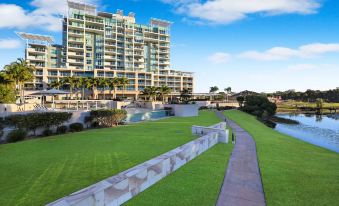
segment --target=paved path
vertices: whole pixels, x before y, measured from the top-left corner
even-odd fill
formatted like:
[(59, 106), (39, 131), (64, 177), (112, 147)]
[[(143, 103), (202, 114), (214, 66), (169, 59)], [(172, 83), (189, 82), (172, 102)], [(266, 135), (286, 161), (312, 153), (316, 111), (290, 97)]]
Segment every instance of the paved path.
[[(236, 137), (236, 143), (229, 161), (228, 167), (225, 176), (222, 188), (221, 189), (218, 200), (216, 206), (266, 206), (265, 200), (257, 158), (256, 147), (255, 142), (251, 136), (239, 126), (232, 121), (228, 120), (227, 122), (231, 127)], [(216, 115), (223, 120), (225, 120), (225, 118), (221, 112), (216, 111)]]

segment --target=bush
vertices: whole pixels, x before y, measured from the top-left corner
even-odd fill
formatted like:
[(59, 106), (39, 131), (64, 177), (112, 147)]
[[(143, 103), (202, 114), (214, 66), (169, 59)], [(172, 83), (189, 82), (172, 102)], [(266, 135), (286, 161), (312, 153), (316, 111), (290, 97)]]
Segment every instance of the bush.
[(236, 109), (236, 107), (230, 106), (224, 106), (220, 107), (217, 107), (217, 110), (221, 111), (226, 110)]
[(25, 130), (21, 129), (16, 129), (12, 131), (8, 134), (7, 139), (8, 142), (15, 142), (20, 141), (25, 139), (27, 135), (27, 132)]
[(58, 126), (67, 121), (71, 118), (72, 114), (67, 112), (47, 112), (39, 113), (33, 112), (35, 113), (31, 113), (24, 115), (12, 115), (6, 118), (6, 120), (7, 124), (15, 126), (15, 127), (32, 131), (35, 133), (38, 128), (44, 128), (48, 129), (55, 126)]
[(206, 106), (202, 106), (198, 108), (200, 109), (198, 110), (206, 110), (210, 108)]
[(106, 127), (112, 127), (112, 126), (120, 124), (127, 116), (127, 112), (125, 110), (113, 109), (101, 109), (99, 110), (95, 110), (91, 111), (90, 115), (94, 121), (98, 122), (99, 126)]
[(0, 122), (0, 140), (3, 134), (3, 130), (4, 128), (2, 124)]
[(49, 129), (45, 129), (42, 134), (42, 136), (49, 136), (53, 134), (53, 131)]
[(83, 124), (81, 123), (73, 123), (69, 125), (70, 132), (78, 132), (83, 130)]
[(99, 127), (99, 123), (95, 121), (96, 122), (92, 122), (91, 125), (92, 128), (98, 128)]
[(68, 127), (64, 125), (57, 127), (56, 133), (59, 134), (65, 134), (67, 131)]

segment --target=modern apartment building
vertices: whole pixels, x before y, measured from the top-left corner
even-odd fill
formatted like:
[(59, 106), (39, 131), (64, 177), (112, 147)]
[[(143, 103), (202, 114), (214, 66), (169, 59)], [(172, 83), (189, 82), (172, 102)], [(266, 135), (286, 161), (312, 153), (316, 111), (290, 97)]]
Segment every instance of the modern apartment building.
[[(152, 18), (149, 25), (136, 24), (135, 13), (130, 13), (124, 16), (123, 11), (119, 10), (114, 14), (105, 12), (98, 12), (95, 6), (76, 2), (68, 1), (68, 13), (63, 19), (63, 24), (62, 45), (54, 45), (52, 37), (40, 35), (23, 33), (18, 33), (19, 36), (27, 41), (26, 56), (27, 61), (36, 67), (35, 80), (29, 85), (34, 89), (46, 89), (48, 83), (70, 76), (87, 77), (103, 77), (107, 78), (120, 77), (125, 77), (129, 79), (129, 84), (123, 92), (121, 87), (117, 91), (118, 96), (123, 93), (128, 96), (135, 97), (147, 86), (159, 86), (166, 85), (172, 89), (172, 95), (178, 95), (180, 91), (187, 88), (193, 92), (194, 84), (193, 72), (173, 71), (170, 67), (170, 29), (171, 23), (167, 21)], [(104, 93), (109, 94), (108, 90)]]

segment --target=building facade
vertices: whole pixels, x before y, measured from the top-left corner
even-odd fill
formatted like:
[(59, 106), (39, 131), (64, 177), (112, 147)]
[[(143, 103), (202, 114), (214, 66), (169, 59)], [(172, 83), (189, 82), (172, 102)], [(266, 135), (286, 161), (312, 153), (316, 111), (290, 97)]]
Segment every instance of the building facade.
[[(117, 95), (124, 93), (124, 95), (135, 97), (147, 86), (166, 86), (170, 87), (172, 91), (172, 95), (178, 95), (184, 88), (193, 91), (194, 87), (194, 78), (192, 72), (175, 71), (170, 68), (170, 29), (171, 23), (166, 21), (152, 18), (149, 25), (136, 24), (134, 12), (124, 16), (123, 11), (119, 10), (115, 14), (104, 12), (98, 12), (94, 5), (68, 1), (68, 13), (63, 19), (63, 36), (62, 45), (54, 45), (52, 37), (40, 35), (23, 33), (18, 33), (19, 36), (27, 41), (26, 54), (26, 60), (37, 68), (35, 75), (35, 80), (27, 86), (33, 89), (46, 89), (48, 84), (69, 76), (84, 77), (103, 77), (107, 78), (120, 77), (125, 77), (129, 79), (129, 85), (125, 87), (125, 91), (118, 87)], [(104, 92), (109, 94), (109, 90)]]

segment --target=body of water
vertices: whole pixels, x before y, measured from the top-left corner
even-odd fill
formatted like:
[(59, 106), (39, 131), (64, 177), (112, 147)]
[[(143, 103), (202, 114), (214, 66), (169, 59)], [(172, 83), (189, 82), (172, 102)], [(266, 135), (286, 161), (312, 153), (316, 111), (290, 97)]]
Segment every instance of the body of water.
[(277, 114), (277, 116), (289, 119), (296, 120), (301, 124), (297, 125), (294, 125), (278, 123), (275, 129), (280, 132), (302, 140), (328, 149), (339, 153), (339, 114), (323, 115), (317, 115), (295, 114)]
[(167, 111), (163, 110), (160, 110), (156, 111), (150, 111), (139, 113), (128, 113), (127, 115), (126, 122), (138, 122), (142, 121), (158, 119), (163, 118), (167, 116), (169, 116)]

